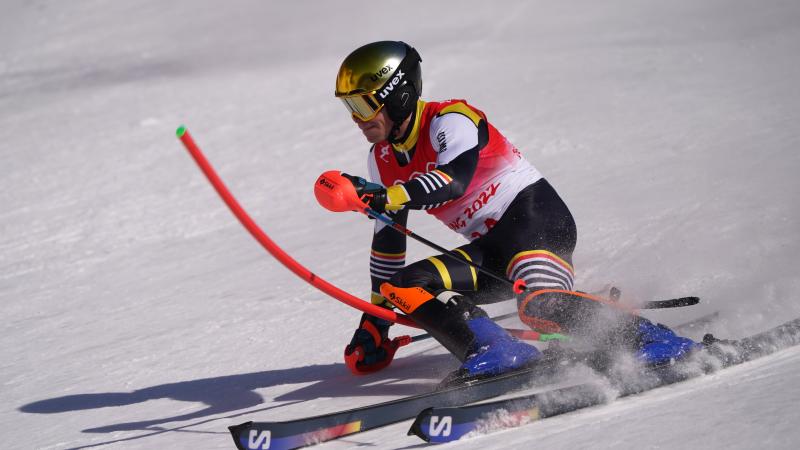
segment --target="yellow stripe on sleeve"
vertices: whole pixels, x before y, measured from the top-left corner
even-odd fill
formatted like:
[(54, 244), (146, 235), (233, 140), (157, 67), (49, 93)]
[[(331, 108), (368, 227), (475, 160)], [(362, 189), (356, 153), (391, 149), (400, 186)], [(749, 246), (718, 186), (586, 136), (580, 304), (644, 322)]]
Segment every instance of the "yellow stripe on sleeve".
[(394, 185), (389, 187), (386, 189), (388, 204), (394, 206), (400, 206), (406, 203), (410, 200), (410, 196), (406, 190), (402, 185)]
[(440, 170), (436, 169), (432, 172), (435, 172), (444, 178), (448, 184), (449, 183), (452, 182), (453, 179), (446, 173)]
[(448, 113), (458, 113), (463, 115), (472, 120), (476, 127), (477, 127), (480, 122), (483, 118), (482, 116), (470, 108), (463, 102), (459, 102), (449, 105), (438, 112), (438, 117)]

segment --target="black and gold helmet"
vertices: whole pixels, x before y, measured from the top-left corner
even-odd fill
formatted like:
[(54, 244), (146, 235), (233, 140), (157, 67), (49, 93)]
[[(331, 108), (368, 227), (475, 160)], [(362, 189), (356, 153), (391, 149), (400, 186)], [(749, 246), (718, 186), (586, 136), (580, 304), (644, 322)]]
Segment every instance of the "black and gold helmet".
[(421, 93), (422, 84), (420, 63), (421, 59), (416, 50), (404, 42), (396, 41), (379, 41), (362, 46), (346, 57), (338, 71), (335, 95), (342, 100), (350, 113), (362, 121), (372, 120), (385, 106), (390, 119), (398, 125), (408, 117), (415, 108)]

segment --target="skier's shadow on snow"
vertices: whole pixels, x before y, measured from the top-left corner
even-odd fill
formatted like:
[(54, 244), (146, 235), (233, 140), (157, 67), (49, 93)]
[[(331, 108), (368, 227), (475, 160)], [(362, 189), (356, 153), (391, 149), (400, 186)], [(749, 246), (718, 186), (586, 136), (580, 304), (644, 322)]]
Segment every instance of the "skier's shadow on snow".
[[(161, 399), (168, 399), (206, 404), (206, 408), (190, 413), (141, 421), (114, 424), (82, 430), (87, 433), (108, 433), (120, 431), (143, 430), (163, 432), (172, 431), (159, 426), (166, 423), (199, 419), (226, 413), (234, 413), (223, 417), (216, 417), (211, 420), (241, 416), (322, 397), (384, 396), (391, 395), (400, 396), (411, 395), (431, 390), (446, 372), (457, 367), (457, 362), (450, 354), (419, 354), (409, 358), (398, 358), (389, 368), (374, 374), (362, 376), (352, 376), (344, 365), (340, 363), (281, 369), (164, 384), (128, 392), (113, 392), (70, 395), (30, 403), (18, 408), (22, 412), (36, 414), (52, 414), (110, 407), (119, 407)], [(264, 403), (264, 399), (256, 390), (273, 386), (312, 383), (274, 398), (270, 401), (283, 403), (243, 412), (240, 410), (256, 407)], [(418, 382), (400, 382), (408, 379), (425, 380)], [(135, 439), (152, 435), (148, 434), (123, 440)], [(173, 428), (173, 430), (183, 429), (192, 424)]]

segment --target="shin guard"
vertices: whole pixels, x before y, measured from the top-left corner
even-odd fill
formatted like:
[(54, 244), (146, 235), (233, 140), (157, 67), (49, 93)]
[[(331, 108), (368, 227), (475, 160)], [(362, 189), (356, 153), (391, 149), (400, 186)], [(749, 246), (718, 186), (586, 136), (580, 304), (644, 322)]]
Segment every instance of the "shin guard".
[(461, 361), (465, 360), (475, 339), (475, 335), (468, 325), (469, 320), (487, 316), (483, 310), (473, 304), (465, 296), (449, 291), (443, 291), (436, 296), (420, 287), (397, 288), (389, 283), (383, 283), (380, 289), (383, 296), (390, 302), (408, 315)]

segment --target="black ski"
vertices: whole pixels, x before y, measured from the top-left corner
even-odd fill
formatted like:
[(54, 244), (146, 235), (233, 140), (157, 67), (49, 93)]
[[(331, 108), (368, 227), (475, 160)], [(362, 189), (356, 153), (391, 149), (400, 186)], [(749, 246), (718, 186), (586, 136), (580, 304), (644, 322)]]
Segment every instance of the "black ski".
[[(498, 428), (506, 428), (604, 403), (609, 400), (604, 387), (599, 383), (589, 383), (502, 400), (467, 406), (439, 406), (426, 409), (418, 415), (409, 432), (428, 442), (439, 443), (454, 441), (470, 433), (486, 432)], [(719, 341), (708, 334), (704, 340), (705, 349), (696, 353), (690, 359), (670, 365), (652, 368), (632, 376), (612, 372), (607, 379), (618, 393), (615, 397), (624, 397), (688, 379), (726, 367), (752, 360), (800, 343), (800, 318), (759, 334), (735, 341)], [(701, 370), (688, 370), (687, 367), (701, 367)]]
[(598, 360), (596, 351), (574, 354), (555, 353), (545, 350), (545, 357), (533, 367), (487, 379), (445, 388), (441, 386), (434, 391), (391, 401), (328, 414), (280, 422), (246, 422), (229, 428), (237, 447), (241, 449), (292, 449), (311, 445), (413, 418), (422, 410), (434, 406), (454, 406), (487, 399), (527, 388), (532, 384), (543, 384), (552, 380), (554, 374), (573, 363), (580, 362), (601, 369), (604, 363)]
[(564, 354), (560, 352), (545, 352), (544, 357), (531, 367), (493, 377), (438, 389), (431, 392), (328, 414), (281, 422), (246, 422), (229, 428), (237, 447), (241, 449), (278, 450), (293, 449), (315, 444), (413, 418), (422, 410), (435, 405), (442, 406), (459, 405), (483, 400), (530, 387), (533, 384), (551, 382), (556, 373), (573, 363), (591, 363), (594, 352)]
[(408, 434), (415, 435), (430, 443), (444, 443), (457, 440), (470, 433), (479, 433), (517, 426), (547, 417), (553, 416), (604, 403), (607, 397), (602, 386), (596, 383), (585, 383), (576, 385), (498, 401), (473, 405), (449, 407), (436, 407), (428, 408), (419, 413)]

